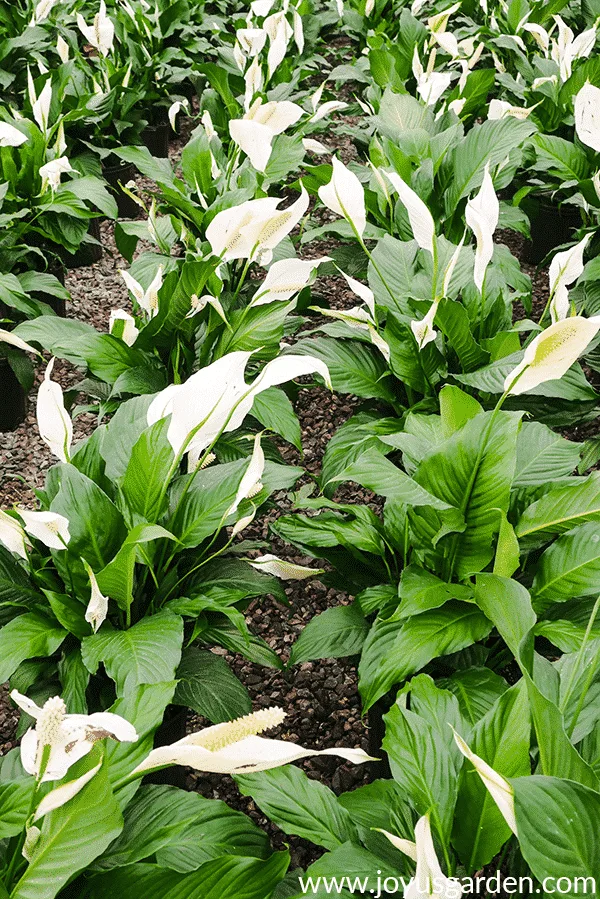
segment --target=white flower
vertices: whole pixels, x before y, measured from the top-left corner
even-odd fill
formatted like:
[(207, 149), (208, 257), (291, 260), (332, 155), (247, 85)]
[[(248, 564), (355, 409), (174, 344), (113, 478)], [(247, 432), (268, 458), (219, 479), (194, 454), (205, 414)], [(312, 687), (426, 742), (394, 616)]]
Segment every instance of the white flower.
[(303, 580), (323, 573), (323, 569), (315, 569), (287, 562), (272, 554), (266, 554), (253, 560), (248, 560), (249, 564), (257, 570), (262, 571), (274, 575), (282, 580)]
[(176, 129), (176, 122), (177, 116), (182, 109), (189, 110), (189, 103), (187, 99), (182, 100), (178, 100), (172, 103), (168, 111), (168, 116), (169, 122), (174, 132)]
[(258, 122), (245, 119), (234, 119), (229, 121), (229, 131), (233, 140), (248, 157), (253, 167), (258, 171), (264, 173), (272, 151), (271, 143), (273, 134), (267, 126)]
[(429, 343), (435, 340), (436, 336), (436, 332), (433, 326), (439, 302), (435, 301), (431, 305), (427, 313), (423, 319), (419, 320), (412, 320), (410, 324), (411, 329), (420, 350)]
[(488, 764), (473, 752), (459, 734), (454, 731), (455, 741), (460, 751), (471, 763), (475, 768), (496, 804), (503, 817), (513, 833), (517, 835), (517, 828), (514, 805), (514, 790), (505, 778), (500, 775)]
[(69, 58), (69, 45), (60, 34), (57, 39), (57, 51), (60, 58), (63, 63), (68, 62)]
[(563, 82), (568, 80), (572, 73), (572, 64), (575, 60), (589, 56), (594, 46), (596, 39), (596, 27), (584, 31), (575, 38), (573, 32), (559, 15), (555, 15), (554, 19), (558, 27), (558, 39), (553, 39), (550, 56), (559, 66), (560, 77)]
[(375, 300), (373, 292), (368, 286), (363, 284), (356, 279), (348, 275), (340, 269), (339, 270), (352, 292), (362, 300), (368, 308), (370, 314), (373, 319), (375, 318)]
[(575, 129), (578, 137), (585, 145), (590, 147), (596, 152), (600, 152), (600, 89), (587, 81), (575, 97)]
[(36, 95), (33, 80), (28, 67), (28, 93), (34, 119), (42, 132), (47, 133), (51, 101), (52, 101), (52, 87), (51, 80), (48, 78), (38, 98)]
[(0, 122), (0, 147), (15, 147), (19, 146), (28, 140), (27, 136), (13, 126), (5, 122)]
[(331, 114), (332, 112), (339, 111), (346, 108), (348, 104), (342, 101), (328, 101), (319, 106), (312, 116), (312, 122), (316, 122)]
[(69, 462), (73, 431), (71, 418), (65, 409), (62, 389), (59, 384), (51, 380), (51, 376), (55, 360), (53, 357), (46, 367), (44, 379), (38, 391), (36, 411), (38, 428), (42, 439), (50, 449), (53, 454), (62, 462)]
[(372, 759), (360, 749), (333, 748), (320, 751), (306, 749), (285, 741), (262, 738), (258, 734), (280, 725), (286, 716), (281, 709), (273, 707), (244, 716), (234, 721), (218, 724), (187, 736), (172, 745), (154, 749), (149, 755), (132, 773), (139, 774), (152, 769), (176, 764), (188, 766), (200, 771), (227, 774), (240, 774), (266, 770), (284, 765), (297, 760), (317, 755), (337, 755), (354, 764), (361, 764)]
[(206, 294), (199, 298), (196, 294), (192, 294), (190, 300), (191, 306), (190, 311), (186, 314), (186, 318), (191, 318), (203, 310), (208, 305), (212, 306), (226, 324), (228, 324), (228, 322), (226, 314), (219, 299), (209, 294)]
[(43, 194), (49, 185), (53, 192), (60, 186), (62, 174), (73, 171), (67, 156), (63, 156), (51, 161), (40, 167), (39, 174), (42, 179), (41, 191)]
[[(234, 514), (237, 510), (241, 502), (245, 499), (251, 499), (259, 493), (262, 489), (261, 479), (263, 475), (265, 464), (265, 459), (264, 452), (261, 445), (261, 432), (255, 436), (254, 440), (253, 451), (247, 468), (241, 480), (233, 503), (227, 513), (227, 517)], [(234, 528), (234, 535), (238, 532)]]
[(363, 187), (357, 176), (336, 157), (332, 158), (332, 177), (328, 184), (321, 186), (318, 191), (319, 196), (324, 205), (337, 214), (345, 218), (354, 228), (361, 238), (366, 226), (366, 213)]
[(319, 155), (329, 154), (332, 151), (327, 146), (316, 140), (309, 138), (303, 138), (302, 141), (303, 147), (309, 152)]
[(33, 353), (37, 355), (40, 355), (36, 349), (11, 332), (0, 328), (0, 342), (6, 343), (24, 351)]
[(247, 58), (252, 58), (258, 55), (266, 44), (267, 34), (262, 28), (247, 28), (238, 30), (235, 35), (241, 49)]
[(490, 101), (488, 115), (488, 120), (496, 120), (508, 117), (513, 117), (522, 120), (527, 119), (533, 110), (533, 107), (527, 108), (514, 106), (507, 102), (495, 98)]
[(420, 247), (433, 255), (434, 251), (435, 231), (435, 225), (432, 214), (424, 202), (408, 184), (395, 172), (385, 172), (386, 176), (399, 195), (401, 201), (406, 208), (415, 239)]
[(48, 548), (58, 550), (64, 550), (70, 539), (69, 524), (68, 519), (60, 514), (47, 511), (33, 511), (17, 508), (17, 512), (24, 523), (25, 529), (29, 535), (39, 540)]
[(171, 413), (171, 420), (167, 434), (170, 443), (176, 455), (183, 451), (198, 453), (210, 446), (220, 433), (234, 430), (241, 425), (246, 415), (250, 412), (255, 396), (262, 391), (300, 376), (318, 372), (329, 385), (329, 373), (324, 363), (309, 356), (289, 355), (281, 356), (269, 362), (250, 386), (244, 380), (244, 370), (252, 353), (237, 351), (222, 357), (190, 377), (183, 385), (171, 385), (157, 395), (148, 409), (147, 418), (149, 426)]
[(284, 12), (279, 12), (269, 16), (264, 22), (263, 27), (269, 36), (270, 44), (267, 58), (268, 76), (270, 79), (285, 57), (287, 48), (289, 41), (293, 34), (293, 31), (287, 20)]
[(462, 894), (463, 889), (458, 879), (445, 877), (436, 854), (431, 831), (429, 816), (425, 815), (418, 820), (415, 829), (415, 843), (395, 837), (386, 831), (382, 831), (395, 846), (416, 862), (416, 871), (414, 877), (404, 891), (404, 899), (456, 899)]
[(532, 389), (545, 382), (560, 379), (575, 362), (596, 335), (600, 327), (600, 316), (587, 319), (580, 316), (574, 316), (557, 321), (540, 334), (527, 346), (522, 362), (506, 376), (504, 387), (505, 391), (512, 395), (518, 395)]
[(91, 595), (85, 613), (85, 620), (91, 625), (95, 634), (105, 620), (108, 613), (108, 597), (104, 596), (100, 590), (96, 577), (92, 569), (85, 559), (81, 559), (90, 580), (91, 590)]
[(567, 250), (556, 254), (551, 262), (549, 274), (550, 308), (553, 323), (554, 322), (567, 317), (569, 309), (568, 286), (578, 279), (584, 270), (583, 254), (592, 235), (588, 233), (579, 243)]
[[(33, 821), (38, 821), (48, 813), (61, 807), (74, 798), (102, 767), (102, 760), (99, 763), (81, 776), (54, 789), (44, 797), (38, 805), (33, 816)], [(29, 855), (31, 856), (41, 832), (37, 827), (32, 827), (28, 829), (27, 834), (30, 844), (30, 849)], [(26, 859), (27, 857), (24, 846), (23, 854)], [(33, 830), (33, 840), (30, 839), (30, 834)], [(32, 841), (35, 845), (31, 846)]]
[(16, 554), (25, 559), (27, 558), (27, 554), (25, 546), (26, 537), (23, 529), (17, 520), (12, 517), (0, 509), (0, 542), (11, 552)]
[(87, 40), (89, 44), (98, 50), (102, 56), (106, 57), (113, 48), (115, 30), (113, 22), (106, 14), (106, 9), (105, 0), (101, 0), (99, 12), (95, 16), (92, 25), (88, 26), (80, 13), (77, 16), (77, 24), (81, 32)]
[(482, 292), (487, 268), (492, 258), (494, 250), (493, 235), (497, 227), (499, 218), (499, 204), (489, 171), (489, 162), (486, 164), (482, 184), (477, 195), (468, 201), (465, 213), (466, 222), (476, 236), (477, 244), (475, 256), (474, 280), (478, 290)]
[(373, 11), (373, 10), (375, 6), (375, 0), (365, 0), (365, 11), (364, 13), (365, 17), (369, 17)]
[(535, 23), (525, 23), (522, 29), (531, 34), (533, 38), (545, 54), (547, 54), (549, 49), (550, 39), (548, 32), (543, 26)]
[(297, 104), (289, 100), (263, 102), (259, 97), (252, 105), (244, 117), (245, 120), (250, 120), (267, 126), (273, 135), (281, 134), (289, 127), (297, 122), (304, 114), (304, 110)]
[[(58, 695), (48, 699), (42, 708), (26, 696), (13, 689), (10, 695), (14, 702), (24, 711), (36, 720), (36, 726), (27, 731), (21, 742), (21, 759), (24, 769), (42, 782), (60, 780), (65, 776), (69, 768), (91, 750), (95, 741), (108, 738), (121, 742), (135, 742), (138, 738), (135, 728), (121, 716), (107, 712), (94, 713), (90, 715), (78, 714), (67, 714), (65, 703)], [(47, 746), (49, 751), (43, 752)]]
[(259, 18), (263, 18), (268, 15), (273, 5), (274, 0), (252, 0), (254, 1), (250, 4), (252, 13)]
[(128, 346), (132, 346), (135, 342), (139, 334), (139, 330), (135, 323), (135, 319), (130, 314), (123, 310), (120, 309), (116, 310), (111, 310), (109, 321), (109, 332), (124, 341)]
[(30, 25), (35, 25), (47, 19), (52, 9), (58, 0), (40, 0), (36, 6), (31, 20)]
[(413, 74), (417, 83), (417, 91), (427, 106), (434, 106), (450, 85), (452, 78), (451, 74), (432, 71), (425, 71), (420, 61), (417, 44), (415, 45), (413, 57)]
[(264, 82), (262, 67), (259, 58), (255, 57), (244, 75), (245, 87), (245, 109), (249, 107), (256, 93), (261, 92)]
[(258, 260), (267, 265), (272, 255), (272, 250), (288, 235), (304, 216), (308, 208), (309, 197), (303, 186), (301, 195), (296, 202), (282, 211), (277, 208), (281, 200), (271, 197), (261, 198), (244, 202), (238, 206), (223, 210), (217, 214), (206, 230), (206, 237), (211, 246), (213, 253), (225, 262), (234, 259), (244, 259)]
[(134, 297), (138, 304), (147, 314), (149, 318), (153, 318), (159, 311), (159, 299), (158, 294), (162, 286), (163, 280), (163, 268), (161, 264), (158, 268), (152, 281), (145, 291), (141, 285), (129, 272), (120, 269), (120, 273), (128, 289)]
[(276, 301), (280, 302), (288, 300), (295, 294), (301, 291), (309, 282), (315, 269), (322, 263), (330, 261), (330, 257), (321, 257), (317, 259), (302, 260), (298, 259), (284, 259), (272, 264), (264, 280), (252, 298), (250, 306), (265, 305)]

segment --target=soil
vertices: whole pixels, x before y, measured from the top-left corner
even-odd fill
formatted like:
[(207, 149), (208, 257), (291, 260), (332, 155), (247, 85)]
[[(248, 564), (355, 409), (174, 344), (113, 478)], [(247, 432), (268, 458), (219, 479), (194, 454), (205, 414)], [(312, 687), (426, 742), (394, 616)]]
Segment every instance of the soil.
[[(368, 728), (362, 720), (354, 660), (323, 660), (302, 664), (285, 671), (266, 669), (219, 649), (250, 692), (255, 709), (279, 704), (289, 715), (277, 735), (310, 748), (345, 746), (368, 748)], [(305, 626), (317, 613), (351, 599), (312, 580), (292, 583), (286, 590), (289, 609), (266, 597), (253, 601), (246, 612), (250, 629), (266, 640), (285, 662), (291, 645)], [(102, 260), (90, 267), (72, 270), (67, 274), (67, 286), (72, 296), (66, 314), (106, 331), (111, 308), (129, 308), (127, 293), (118, 269), (129, 267), (115, 247), (112, 222), (102, 223), (102, 240), (105, 250)], [(28, 418), (15, 432), (3, 435), (0, 450), (0, 509), (17, 505), (36, 506), (32, 488), (40, 487), (53, 460), (39, 436), (35, 420), (35, 392), (31, 395)], [(333, 395), (321, 388), (300, 391), (297, 408), (302, 430), (304, 454), (302, 463), (310, 473), (318, 473), (327, 442), (340, 425), (352, 415), (359, 403), (352, 397)], [(321, 852), (305, 840), (284, 835), (262, 815), (251, 800), (241, 796), (232, 778), (192, 773), (188, 777), (188, 786), (207, 796), (226, 800), (232, 806), (248, 813), (271, 834), (275, 848), (291, 847), (293, 866), (308, 866)], [(337, 793), (353, 788), (369, 780), (369, 766), (353, 767), (332, 756), (303, 762), (305, 770)], [(14, 745), (18, 716), (10, 703), (6, 686), (0, 688), (0, 755)], [(320, 278), (319, 290), (334, 308), (349, 308), (358, 302), (341, 277)], [(534, 279), (534, 317), (539, 317), (547, 299), (547, 273), (524, 266)], [(332, 144), (346, 163), (357, 156), (347, 135), (326, 134), (319, 139)], [(64, 387), (75, 384), (81, 375), (62, 361), (55, 366), (55, 377)], [(84, 413), (75, 420), (75, 439), (86, 437), (95, 427), (95, 417)], [(325, 255), (339, 245), (339, 241), (326, 239), (305, 247), (304, 256)], [(311, 564), (277, 539), (273, 551), (289, 561)], [(281, 509), (264, 518), (248, 537), (266, 539), (270, 521)], [(173, 143), (172, 158), (176, 162), (190, 127), (190, 120), (184, 120), (182, 137)], [(506, 233), (499, 236), (518, 256), (522, 255), (523, 241)], [(355, 502), (375, 502), (374, 496), (358, 488), (347, 492)], [(319, 212), (319, 225), (336, 218), (325, 209)], [(208, 723), (190, 716), (188, 732)], [(288, 447), (284, 452), (290, 462), (298, 462), (298, 456)], [(139, 177), (140, 190), (150, 189), (152, 184)], [(517, 318), (526, 317), (523, 308), (515, 309)], [(338, 121), (348, 124), (354, 120), (339, 116)]]

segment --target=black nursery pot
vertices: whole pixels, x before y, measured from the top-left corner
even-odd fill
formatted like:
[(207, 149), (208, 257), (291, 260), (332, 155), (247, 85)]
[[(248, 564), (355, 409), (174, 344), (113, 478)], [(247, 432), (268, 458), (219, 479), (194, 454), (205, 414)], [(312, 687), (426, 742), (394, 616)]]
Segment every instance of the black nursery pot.
[(13, 371), (6, 357), (0, 357), (0, 392), (2, 399), (0, 406), (0, 432), (14, 431), (26, 418), (27, 410), (27, 399), (25, 391)]
[(131, 163), (117, 163), (113, 165), (103, 166), (103, 175), (109, 186), (110, 191), (114, 197), (117, 203), (119, 218), (134, 219), (138, 217), (140, 209), (133, 199), (124, 192), (120, 186), (120, 184), (124, 185), (135, 178), (136, 172), (135, 166)]
[(569, 206), (559, 206), (544, 198), (531, 199), (523, 204), (531, 222), (531, 240), (528, 245), (526, 256), (526, 262), (537, 265), (553, 250), (557, 247), (572, 240), (574, 231), (582, 225), (580, 212), (577, 208)]
[(142, 132), (141, 137), (145, 145), (153, 156), (157, 158), (168, 158), (170, 126), (168, 122), (163, 122), (155, 125), (147, 125)]
[[(83, 243), (75, 254), (65, 253), (64, 263), (68, 269), (87, 267), (99, 261), (102, 257), (103, 250), (100, 244)], [(88, 234), (99, 242), (101, 238), (100, 224), (98, 219), (91, 219), (88, 228)]]
[[(155, 733), (154, 744), (155, 748), (172, 744), (186, 736), (187, 709), (181, 706), (170, 705), (166, 708), (163, 722)], [(147, 775), (143, 778), (143, 783), (147, 783), (174, 786), (182, 789), (186, 788), (186, 772), (183, 766), (171, 766), (153, 774)]]

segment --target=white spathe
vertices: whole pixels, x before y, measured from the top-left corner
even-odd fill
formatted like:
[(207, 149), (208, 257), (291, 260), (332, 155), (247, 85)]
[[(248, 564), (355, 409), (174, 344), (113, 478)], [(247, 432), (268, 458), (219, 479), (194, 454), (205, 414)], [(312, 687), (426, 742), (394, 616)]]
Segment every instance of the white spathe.
[(361, 749), (336, 748), (319, 751), (306, 749), (288, 742), (260, 737), (259, 733), (282, 724), (285, 714), (281, 709), (273, 707), (246, 716), (235, 721), (218, 724), (187, 736), (172, 745), (154, 749), (149, 755), (132, 773), (139, 774), (152, 769), (176, 764), (188, 766), (201, 771), (225, 774), (240, 774), (266, 770), (284, 765), (297, 760), (317, 755), (337, 755), (354, 764), (360, 764), (373, 760)]
[(560, 379), (576, 361), (596, 335), (600, 327), (600, 316), (589, 318), (573, 316), (555, 322), (537, 336), (526, 348), (523, 359), (507, 376), (504, 383), (504, 388), (510, 395), (518, 395), (534, 388), (545, 382)]
[(317, 192), (321, 200), (332, 212), (343, 217), (353, 226), (361, 238), (366, 227), (366, 212), (363, 186), (356, 175), (336, 157), (332, 158), (332, 177), (328, 184), (321, 186)]
[(220, 433), (234, 430), (241, 425), (246, 415), (250, 412), (255, 396), (262, 391), (300, 376), (318, 372), (329, 385), (329, 373), (324, 363), (312, 357), (289, 354), (270, 361), (250, 386), (245, 382), (244, 371), (252, 352), (235, 351), (222, 357), (190, 377), (183, 385), (171, 385), (157, 395), (148, 409), (147, 420), (149, 426), (170, 414), (171, 420), (167, 433), (168, 439), (176, 455), (187, 452), (199, 454), (213, 443)]
[(41, 191), (43, 194), (49, 185), (52, 191), (56, 191), (60, 185), (62, 174), (73, 171), (67, 156), (62, 156), (41, 166), (39, 170), (39, 174), (42, 179)]
[(128, 289), (134, 297), (138, 304), (151, 319), (159, 312), (159, 299), (158, 295), (163, 283), (163, 268), (161, 264), (158, 268), (152, 281), (145, 291), (141, 285), (129, 272), (120, 269), (120, 273)]
[(77, 24), (80, 30), (91, 46), (97, 49), (102, 56), (106, 57), (113, 48), (115, 31), (114, 25), (111, 19), (107, 16), (106, 9), (105, 0), (101, 0), (99, 11), (95, 16), (92, 25), (87, 25), (81, 14), (77, 14)]
[(434, 253), (435, 225), (432, 214), (424, 202), (408, 184), (395, 172), (385, 172), (386, 176), (398, 194), (402, 203), (406, 208), (413, 234), (419, 246), (432, 254)]
[[(67, 714), (65, 703), (59, 696), (50, 697), (42, 708), (28, 697), (13, 689), (10, 695), (14, 702), (24, 711), (36, 720), (36, 726), (27, 731), (21, 742), (21, 760), (25, 771), (44, 782), (62, 779), (73, 764), (90, 752), (96, 740), (110, 738), (119, 742), (135, 742), (138, 738), (135, 728), (121, 716), (108, 712), (94, 713), (90, 715), (78, 714)], [(50, 747), (47, 762), (42, 772), (43, 752), (44, 747)]]
[(60, 461), (66, 463), (70, 461), (70, 451), (73, 435), (73, 428), (71, 418), (65, 408), (62, 387), (50, 379), (56, 359), (52, 358), (46, 368), (44, 379), (39, 387), (36, 408), (37, 423), (41, 438)]
[(15, 127), (5, 122), (0, 122), (0, 147), (16, 147), (21, 145), (27, 141), (28, 137)]
[(460, 881), (456, 878), (445, 877), (437, 857), (433, 840), (429, 816), (425, 815), (419, 819), (415, 827), (415, 842), (396, 837), (386, 831), (382, 831), (394, 846), (416, 862), (416, 868), (415, 875), (404, 890), (404, 899), (458, 899), (463, 891)]
[(228, 208), (218, 213), (206, 229), (206, 237), (210, 244), (214, 254), (224, 262), (242, 258), (260, 261), (268, 265), (274, 248), (288, 235), (304, 216), (310, 203), (308, 194), (302, 185), (301, 195), (293, 204), (282, 210), (277, 209), (282, 200), (272, 197), (267, 197), (247, 201), (237, 206)]
[(557, 253), (552, 260), (549, 271), (550, 309), (552, 321), (554, 322), (567, 317), (569, 310), (568, 286), (578, 279), (582, 273), (584, 268), (583, 255), (592, 235), (588, 232), (582, 240), (568, 250)]
[(26, 537), (25, 533), (19, 522), (4, 511), (0, 510), (0, 541), (9, 551), (14, 553), (25, 559), (27, 558), (26, 545), (25, 546)]
[(116, 310), (111, 310), (109, 321), (109, 332), (123, 340), (128, 346), (132, 346), (135, 342), (139, 334), (139, 330), (136, 325), (135, 320), (131, 315), (124, 310), (120, 309)]
[(17, 508), (17, 512), (24, 523), (25, 529), (29, 535), (39, 540), (50, 549), (61, 550), (65, 549), (70, 540), (69, 523), (67, 518), (60, 514), (48, 511), (33, 511)]
[(320, 264), (330, 261), (330, 257), (321, 257), (316, 259), (301, 260), (296, 258), (280, 260), (272, 264), (264, 280), (253, 296), (250, 306), (264, 305), (269, 303), (286, 301), (302, 290), (310, 281), (314, 271)]
[(253, 560), (248, 560), (250, 565), (257, 570), (271, 574), (283, 580), (303, 580), (323, 573), (323, 569), (314, 569), (285, 561), (272, 554), (266, 554)]
[(478, 290), (482, 292), (487, 268), (493, 256), (494, 250), (493, 235), (498, 225), (500, 207), (489, 170), (489, 161), (485, 167), (483, 180), (479, 191), (476, 196), (468, 201), (465, 212), (465, 217), (467, 224), (475, 234), (477, 243), (475, 255), (474, 280)]
[(600, 88), (587, 82), (577, 94), (574, 101), (575, 117), (575, 129), (578, 137), (585, 145), (590, 147), (596, 152), (600, 152)]
[(91, 626), (95, 634), (108, 615), (108, 597), (104, 596), (100, 590), (96, 577), (91, 567), (85, 559), (81, 559), (90, 580), (91, 592), (90, 599), (87, 606), (85, 614), (85, 619)]
[(517, 835), (517, 827), (514, 804), (514, 791), (509, 782), (480, 757), (474, 753), (460, 735), (454, 730), (455, 741), (460, 751), (474, 767), (496, 804), (503, 817), (513, 833)]

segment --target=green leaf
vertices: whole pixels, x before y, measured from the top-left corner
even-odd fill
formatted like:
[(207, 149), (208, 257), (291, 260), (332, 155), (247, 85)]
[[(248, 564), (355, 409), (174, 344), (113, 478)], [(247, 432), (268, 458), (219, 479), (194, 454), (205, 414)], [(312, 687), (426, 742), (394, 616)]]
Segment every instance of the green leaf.
[(255, 396), (251, 413), (264, 427), (278, 434), (302, 452), (300, 424), (290, 401), (284, 392), (278, 388), (272, 387)]
[(573, 598), (598, 594), (598, 579), (600, 575), (600, 541), (598, 537), (598, 523), (588, 522), (559, 537), (541, 556), (532, 587), (535, 604), (543, 608), (554, 602), (563, 602)]
[(565, 878), (561, 882), (566, 890), (571, 879), (571, 888), (562, 895), (569, 897), (581, 895), (582, 878), (588, 878), (594, 884), (600, 870), (600, 843), (597, 837), (600, 827), (600, 794), (584, 786), (554, 777), (534, 776), (515, 780), (512, 785), (515, 793), (515, 811), (521, 851), (534, 876), (542, 882), (545, 878)]
[(195, 547), (225, 524), (228, 511), (234, 501), (242, 477), (248, 466), (249, 459), (242, 459), (234, 462), (222, 463), (180, 478), (176, 481), (171, 492), (171, 506), (176, 510), (166, 525), (179, 540), (184, 547)]
[(214, 723), (229, 721), (252, 712), (252, 704), (247, 690), (231, 670), (225, 659), (208, 651), (202, 651), (190, 646), (184, 652), (176, 674), (178, 682), (173, 703), (191, 708), (198, 714), (204, 716)]
[[(498, 510), (507, 511), (516, 462), (516, 443), (521, 415), (505, 412), (481, 414), (467, 421), (463, 428), (442, 444), (421, 463), (414, 474), (414, 480), (431, 493), (458, 509), (464, 516), (467, 525), (463, 532), (452, 536), (451, 563), (453, 571), (460, 578), (481, 570), (489, 563), (493, 555), (492, 541), (500, 526)], [(411, 523), (415, 528), (419, 523), (417, 515), (411, 513)]]
[(144, 544), (160, 539), (176, 540), (170, 532), (158, 525), (151, 525), (139, 524), (130, 531), (123, 544), (115, 556), (97, 575), (98, 586), (103, 593), (116, 601), (120, 608), (126, 610), (131, 604), (133, 600), (134, 572), (138, 551)]
[(279, 852), (272, 855), (267, 861), (238, 857), (220, 858), (203, 864), (198, 870), (188, 874), (183, 874), (163, 868), (155, 864), (139, 863), (115, 870), (93, 879), (89, 887), (89, 899), (104, 899), (108, 896), (120, 895), (129, 899), (193, 899), (222, 899), (226, 896), (234, 896), (238, 899), (263, 899), (270, 896), (289, 866), (289, 852)]
[(517, 441), (517, 462), (513, 487), (526, 487), (542, 485), (568, 477), (578, 465), (581, 453), (581, 445), (571, 442), (553, 431), (545, 425), (537, 422), (523, 422)]
[(232, 809), (223, 801), (206, 799), (196, 794), (197, 805), (196, 820), (176, 841), (172, 841), (157, 852), (157, 863), (180, 872), (189, 872), (197, 869), (206, 862), (215, 859), (232, 856), (240, 856), (267, 860), (272, 852), (268, 835), (241, 812)]
[(16, 560), (10, 551), (0, 544), (0, 603), (5, 603), (17, 606), (30, 604), (32, 600), (39, 599), (39, 593), (34, 587), (23, 567)]
[(336, 340), (324, 337), (300, 340), (294, 347), (294, 352), (315, 357), (322, 360), (328, 367), (334, 391), (342, 393), (350, 393), (360, 397), (379, 399), (389, 402), (394, 402), (394, 395), (390, 382), (388, 369), (382, 354), (374, 348), (358, 341)]
[[(41, 834), (32, 859), (11, 895), (12, 899), (53, 899), (64, 885), (75, 875), (87, 867), (119, 834), (123, 825), (122, 817), (108, 780), (106, 768), (102, 767), (74, 798), (42, 819)], [(79, 775), (93, 766), (98, 760), (92, 752), (82, 763)], [(72, 768), (67, 778), (72, 779), (77, 769)]]
[(101, 661), (104, 665), (107, 673), (115, 682), (117, 694), (121, 696), (134, 687), (141, 684), (153, 684), (175, 680), (175, 672), (180, 660), (183, 635), (183, 625), (180, 617), (167, 612), (163, 612), (143, 619), (126, 631), (114, 631), (104, 625), (97, 634), (85, 638), (82, 642), (82, 658), (91, 674), (95, 674)]
[(51, 656), (59, 647), (67, 635), (67, 631), (55, 624), (52, 620), (34, 612), (29, 612), (14, 618), (0, 630), (0, 682), (4, 683), (25, 659)]
[(4, 840), (21, 833), (30, 814), (31, 804), (36, 781), (32, 777), (28, 776), (9, 782), (0, 784), (0, 839)]
[(573, 181), (578, 182), (589, 176), (590, 168), (586, 153), (572, 142), (554, 135), (537, 133), (530, 138), (530, 145), (534, 148), (536, 155), (536, 160), (533, 166), (537, 171), (548, 172), (553, 178), (557, 178), (563, 181)]
[(400, 608), (395, 616), (400, 619), (406, 619), (419, 614), (442, 606), (451, 599), (467, 601), (472, 597), (471, 589), (465, 585), (449, 584), (436, 576), (415, 564), (410, 563), (402, 572), (398, 592), (401, 602)]
[(61, 465), (59, 473), (60, 489), (52, 501), (51, 511), (64, 515), (69, 521), (70, 540), (68, 546), (68, 552), (77, 556), (82, 556), (95, 571), (103, 568), (116, 553), (126, 536), (125, 526), (121, 514), (106, 494), (92, 481), (71, 465)]
[(439, 686), (452, 692), (457, 697), (463, 716), (468, 723), (473, 725), (483, 717), (508, 688), (506, 681), (490, 669), (481, 667), (471, 667), (456, 672), (450, 677), (437, 680)]
[(290, 653), (289, 666), (314, 659), (333, 658), (341, 658), (359, 653), (370, 628), (357, 603), (347, 606), (339, 606), (328, 609), (312, 618), (293, 645)]
[(365, 643), (359, 667), (359, 686), (365, 711), (392, 687), (402, 683), (406, 678), (420, 670), (433, 659), (458, 651), (486, 637), (493, 626), (482, 613), (471, 605), (452, 601), (440, 608), (417, 615), (405, 622), (394, 620), (376, 621)]
[(490, 621), (492, 621), (505, 642), (515, 657), (519, 659), (523, 640), (529, 635), (537, 620), (528, 590), (516, 581), (506, 577), (501, 577), (495, 574), (484, 573), (477, 576), (474, 594), (475, 601)]
[(156, 523), (164, 511), (167, 501), (167, 493), (166, 488), (174, 461), (173, 450), (167, 438), (167, 431), (170, 425), (170, 416), (158, 421), (142, 433), (133, 448), (127, 469), (121, 484), (122, 494), (131, 512), (151, 523)]
[(598, 779), (591, 767), (585, 762), (570, 741), (565, 729), (564, 719), (562, 714), (554, 701), (544, 694), (534, 681), (525, 672), (531, 714), (536, 733), (539, 750), (539, 772), (547, 776), (561, 776), (580, 783), (597, 790), (600, 784)]
[[(467, 737), (470, 748), (496, 771), (507, 778), (520, 777), (530, 774), (530, 734), (531, 728), (526, 691), (522, 682), (499, 697), (496, 704), (475, 726), (471, 735)], [(461, 772), (453, 834), (453, 843), (468, 873), (472, 873), (490, 862), (510, 837), (511, 832), (488, 790), (470, 762), (466, 761)]]
[(483, 411), (482, 407), (476, 399), (455, 386), (451, 385), (445, 385), (440, 392), (439, 397), (441, 419), (444, 439), (448, 438), (458, 431), (470, 420)]
[(519, 538), (527, 540), (527, 545), (531, 544), (538, 545), (548, 541), (553, 536), (564, 533), (579, 525), (587, 522), (600, 520), (600, 473), (595, 472), (586, 478), (575, 478), (554, 486), (538, 500), (525, 509), (516, 526), (516, 533)]
[(419, 715), (402, 707), (396, 703), (385, 717), (386, 731), (382, 746), (388, 754), (394, 779), (403, 791), (407, 800), (420, 816), (430, 812), (432, 824), (445, 843), (449, 838), (458, 784), (451, 745), (452, 732), (449, 726), (447, 740), (440, 739), (437, 730), (427, 721)]
[(455, 149), (448, 167), (450, 178), (444, 199), (446, 212), (449, 216), (454, 212), (460, 200), (475, 191), (481, 184), (486, 163), (493, 169), (505, 160), (509, 153), (519, 147), (536, 128), (531, 122), (516, 120), (513, 116), (498, 120), (489, 120), (473, 126), (463, 141)]
[(334, 793), (318, 781), (312, 780), (299, 768), (289, 765), (251, 775), (237, 775), (235, 779), (243, 795), (251, 796), (263, 812), (286, 833), (294, 834), (328, 849), (333, 849), (350, 839), (356, 838), (356, 831), (350, 815), (340, 803)]

